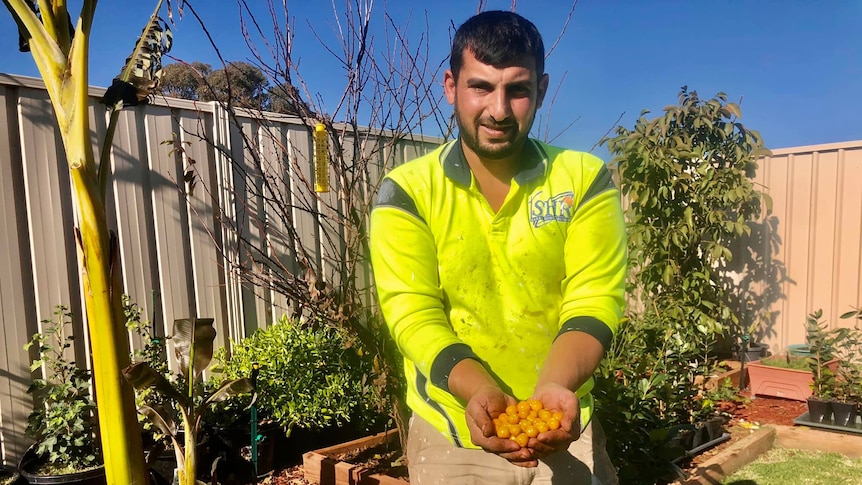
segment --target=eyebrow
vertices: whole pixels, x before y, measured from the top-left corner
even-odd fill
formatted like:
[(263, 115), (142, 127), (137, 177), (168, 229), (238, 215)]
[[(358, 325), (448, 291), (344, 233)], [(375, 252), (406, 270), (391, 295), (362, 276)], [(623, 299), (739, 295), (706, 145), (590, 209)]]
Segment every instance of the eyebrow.
[[(487, 79), (472, 77), (474, 78), (468, 78), (465, 82), (468, 87), (485, 86), (496, 86), (493, 82), (486, 80)], [(531, 87), (532, 85), (531, 79), (525, 79), (508, 83), (504, 86), (505, 88), (516, 87)]]

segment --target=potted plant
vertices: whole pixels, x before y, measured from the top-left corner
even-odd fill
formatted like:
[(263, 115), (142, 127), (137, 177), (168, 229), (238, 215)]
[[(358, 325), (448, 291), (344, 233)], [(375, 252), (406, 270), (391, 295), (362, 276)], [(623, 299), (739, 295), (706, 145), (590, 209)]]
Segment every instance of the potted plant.
[[(750, 389), (752, 394), (770, 396), (805, 401), (812, 396), (812, 390), (824, 394), (834, 392), (834, 385), (827, 383), (826, 379), (834, 376), (838, 366), (838, 360), (833, 358), (834, 334), (825, 328), (825, 324), (821, 324), (822, 310), (810, 313), (806, 321), (806, 334), (811, 353), (809, 357), (799, 357), (788, 354), (766, 357), (758, 361), (752, 362), (747, 365)], [(817, 386), (813, 381), (819, 379)]]
[[(836, 399), (840, 400), (842, 396), (842, 388), (846, 388), (837, 377), (837, 370), (842, 366), (829, 366), (834, 362), (838, 362), (836, 357), (840, 352), (846, 354), (851, 337), (850, 330), (846, 328), (828, 329), (825, 322), (821, 321), (822, 310), (810, 314), (806, 322), (806, 337), (809, 353), (808, 361), (812, 374), (812, 397), (808, 400), (809, 410), (809, 418), (814, 422), (825, 422), (830, 421)], [(849, 410), (844, 415), (846, 416)]]
[[(188, 318), (175, 320), (171, 338), (180, 373), (173, 383), (146, 362), (133, 363), (122, 371), (124, 376), (137, 390), (151, 389), (163, 396), (174, 410), (169, 412), (166, 407), (145, 405), (138, 409), (143, 414), (170, 439), (173, 445), (177, 462), (176, 476), (178, 485), (194, 485), (202, 483), (196, 480), (197, 470), (197, 441), (205, 411), (213, 404), (239, 394), (251, 392), (253, 388), (250, 379), (242, 378), (224, 382), (213, 393), (204, 393), (203, 372), (211, 362), (214, 350), (213, 345), (216, 333), (211, 318)], [(181, 416), (181, 426), (173, 419), (175, 412)], [(181, 430), (183, 436), (181, 444), (180, 439)]]
[(24, 483), (22, 479), (18, 470), (12, 467), (4, 465), (0, 465), (0, 485), (20, 485)]
[[(287, 438), (278, 455), (286, 459), (292, 452), (297, 460), (304, 451), (369, 434), (380, 429), (387, 421), (385, 398), (373, 378), (375, 374), (375, 358), (342, 329), (317, 321), (303, 322), (283, 316), (273, 324), (231, 345), (231, 355), (224, 347), (217, 352), (213, 374), (220, 379), (234, 379), (253, 376), (256, 394), (255, 408), (258, 426), (258, 474), (278, 464), (268, 454), (275, 442)], [(210, 416), (214, 422), (212, 427), (220, 439), (227, 440), (245, 447), (251, 445), (251, 413), (242, 409), (250, 409), (248, 396), (239, 396), (218, 404)]]
[(31, 372), (43, 367), (43, 378), (34, 379), (27, 392), (34, 396), (35, 408), (28, 418), (27, 434), (36, 440), (35, 444), (25, 452), (19, 466), (20, 471), (30, 484), (52, 484), (69, 483), (93, 485), (106, 483), (105, 472), (96, 434), (95, 405), (90, 396), (91, 377), (89, 372), (68, 359), (69, 352), (76, 337), (69, 333), (72, 316), (67, 306), (59, 305), (54, 312), (55, 319), (43, 320), (43, 332), (34, 334), (25, 346), (25, 350), (36, 347), (39, 356), (31, 363)]
[[(861, 355), (860, 348), (862, 344), (862, 335), (857, 327), (850, 329), (841, 329), (841, 338), (838, 342), (837, 350), (840, 358), (834, 400), (832, 404), (834, 417), (834, 424), (840, 426), (855, 427), (859, 401), (862, 396), (862, 371), (859, 360)], [(840, 318), (844, 319), (853, 318), (862, 319), (862, 313), (858, 308), (844, 314)]]

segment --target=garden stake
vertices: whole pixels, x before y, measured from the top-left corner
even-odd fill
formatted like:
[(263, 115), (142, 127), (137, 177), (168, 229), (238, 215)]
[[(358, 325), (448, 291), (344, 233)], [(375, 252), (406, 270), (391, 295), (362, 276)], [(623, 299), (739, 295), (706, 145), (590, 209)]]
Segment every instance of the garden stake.
[[(257, 409), (253, 399), (251, 407), (251, 427), (250, 431), (251, 441), (251, 455), (252, 463), (254, 468), (255, 476), (258, 476), (258, 441), (262, 438), (258, 435), (257, 422), (258, 418), (257, 413)], [(259, 371), (259, 364), (256, 362), (252, 364), (252, 370), (251, 377), (252, 385), (256, 390), (256, 381)]]
[(746, 333), (742, 337), (742, 347), (740, 356), (741, 356), (740, 378), (740, 382), (739, 389), (744, 391), (745, 387), (745, 362), (747, 358), (746, 353), (748, 347), (748, 343), (750, 338)]

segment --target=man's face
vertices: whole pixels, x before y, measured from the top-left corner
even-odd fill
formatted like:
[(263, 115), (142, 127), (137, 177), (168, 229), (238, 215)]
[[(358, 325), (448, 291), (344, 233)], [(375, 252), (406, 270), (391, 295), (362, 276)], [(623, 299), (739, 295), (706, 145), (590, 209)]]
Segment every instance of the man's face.
[(463, 64), (456, 81), (454, 74), (447, 70), (443, 81), (448, 102), (454, 105), (455, 114), (465, 148), (475, 153), (481, 160), (496, 159), (505, 159), (519, 155), (533, 123), (536, 111), (541, 106), (548, 84), (548, 76), (543, 74), (540, 80), (534, 66), (534, 59), (525, 58), (521, 65), (499, 68), (478, 61), (470, 50), (465, 50), (463, 58)]

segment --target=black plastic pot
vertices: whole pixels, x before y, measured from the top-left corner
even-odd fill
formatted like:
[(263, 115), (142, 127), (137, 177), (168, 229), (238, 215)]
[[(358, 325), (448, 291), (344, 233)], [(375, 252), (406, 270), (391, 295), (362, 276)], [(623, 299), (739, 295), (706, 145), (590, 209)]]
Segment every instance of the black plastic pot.
[(57, 484), (80, 485), (107, 485), (105, 470), (103, 466), (77, 473), (62, 475), (39, 475), (35, 474), (39, 466), (47, 462), (46, 457), (37, 455), (34, 448), (30, 447), (24, 454), (19, 465), (19, 470), (22, 477), (31, 485), (53, 485)]
[(707, 432), (707, 440), (710, 441), (714, 440), (720, 437), (724, 434), (724, 427), (726, 420), (721, 417), (713, 417), (708, 420), (704, 423), (704, 427)]
[(4, 465), (0, 465), (0, 481), (9, 480), (8, 485), (25, 485), (26, 483), (19, 473), (17, 469)]
[(837, 426), (854, 427), (856, 420), (856, 403), (836, 402), (831, 403), (834, 420), (834, 424)]
[[(201, 444), (204, 449), (199, 452), (201, 462), (209, 463), (214, 462), (216, 458), (220, 458), (220, 466), (222, 473), (238, 474), (246, 478), (254, 473), (251, 454), (251, 445), (252, 437), (250, 431), (250, 426), (243, 425), (224, 428), (216, 428), (210, 431), (208, 437)], [(283, 439), (284, 433), (278, 425), (271, 423), (265, 423), (257, 430), (261, 438), (257, 445), (257, 478), (263, 477), (275, 469), (275, 453), (278, 440)]]
[(761, 359), (764, 353), (768, 346), (761, 344), (752, 344), (747, 347), (746, 352), (741, 352), (739, 358), (741, 362), (747, 363), (756, 361)]
[(809, 412), (809, 419), (813, 422), (819, 423), (828, 422), (831, 420), (832, 412), (832, 403), (815, 397), (812, 397), (807, 400)]

